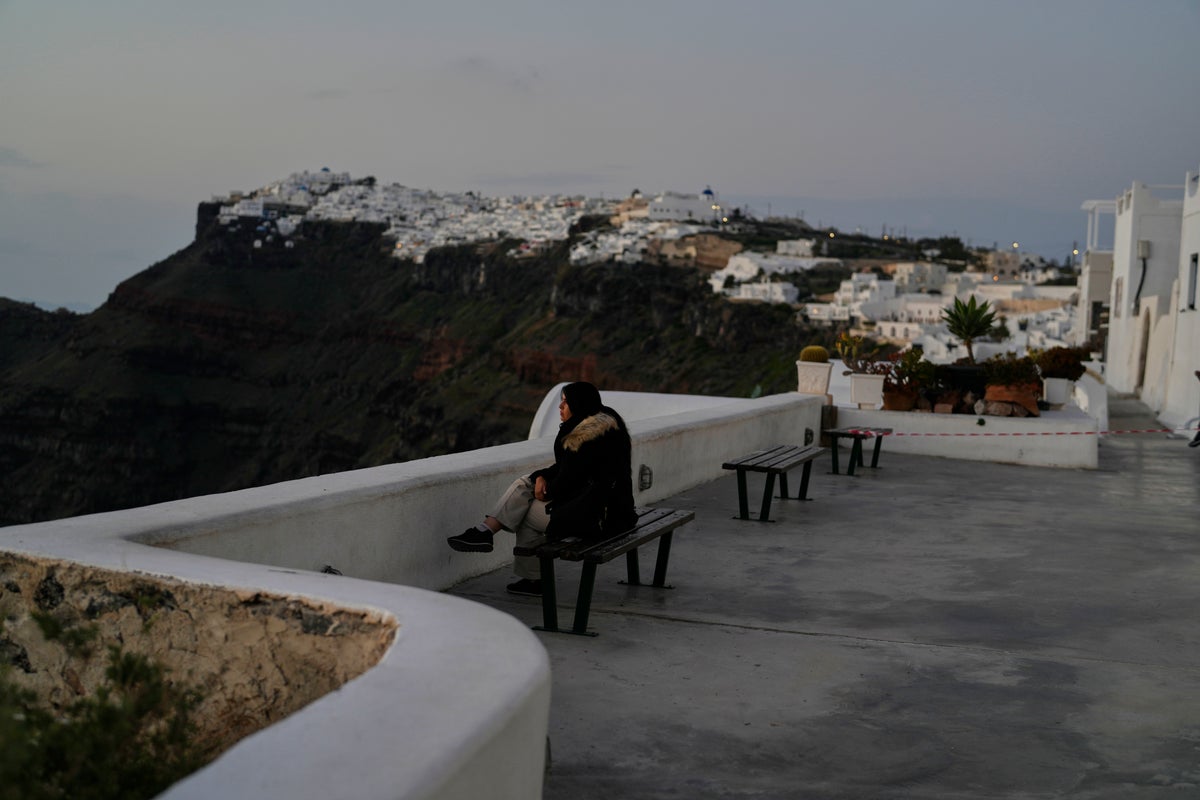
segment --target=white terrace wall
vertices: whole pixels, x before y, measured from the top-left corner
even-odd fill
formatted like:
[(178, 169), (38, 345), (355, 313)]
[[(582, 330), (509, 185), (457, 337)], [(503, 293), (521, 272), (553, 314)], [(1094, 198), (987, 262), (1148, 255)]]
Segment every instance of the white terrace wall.
[[(440, 590), (503, 565), (512, 558), (503, 545), (490, 555), (455, 553), (446, 546), (445, 539), (480, 521), (512, 479), (552, 462), (552, 434), (538, 439), (373, 468), (311, 478), (164, 505), (163, 526), (137, 534), (137, 541), (190, 553), (301, 570), (318, 571), (327, 563), (349, 576)], [(721, 462), (770, 444), (804, 442), (805, 430), (820, 431), (820, 398), (790, 393), (754, 399), (726, 400), (717, 405), (660, 417), (627, 420), (632, 435), (636, 503), (645, 506), (722, 475)], [(654, 478), (650, 489), (637, 492), (636, 477), (644, 464)], [(621, 405), (606, 393), (605, 400)]]
[[(881, 466), (886, 466), (886, 451), (970, 460), (1052, 467), (1095, 469), (1098, 465), (1098, 421), (1075, 405), (1069, 405), (1060, 410), (1042, 412), (1041, 416), (1027, 418), (902, 412), (839, 407), (837, 413), (838, 427), (891, 427), (894, 434), (886, 436), (882, 447)], [(873, 447), (873, 442), (868, 441), (863, 448)]]
[[(540, 799), (550, 698), (549, 661), (537, 637), (515, 618), (473, 602), (416, 587), (441, 589), (506, 562), (503, 546), (490, 556), (459, 554), (447, 548), (443, 539), (476, 521), (513, 477), (548, 462), (552, 437), (503, 446), (122, 511), (0, 529), (0, 551), (170, 579), (255, 597), (259, 593), (337, 608), (368, 610), (398, 628), (394, 643), (373, 668), (283, 720), (245, 738), (211, 764), (163, 793), (170, 800), (249, 796), (263, 800), (318, 800), (345, 796), (347, 786), (365, 800), (480, 798)], [(820, 398), (786, 393), (630, 422), (635, 470), (644, 464), (652, 471), (654, 484), (635, 498), (647, 505), (721, 475), (722, 461), (779, 442), (800, 442), (820, 425)], [(336, 565), (344, 576), (318, 573), (323, 564)]]

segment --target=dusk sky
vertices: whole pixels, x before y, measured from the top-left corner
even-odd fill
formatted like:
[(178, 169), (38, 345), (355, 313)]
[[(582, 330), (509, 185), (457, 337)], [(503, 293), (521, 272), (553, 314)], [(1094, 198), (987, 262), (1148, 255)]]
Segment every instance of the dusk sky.
[(616, 198), (642, 192), (716, 190), (726, 203), (878, 235), (884, 225), (914, 235), (956, 234), (975, 245), (998, 243), (1061, 260), (1086, 233), (1085, 200), (1112, 198), (1134, 183), (1180, 186), (1200, 166), (1200, 0), (854, 0), (573, 2), (222, 0), (182, 3), (169, 0), (0, 0), (0, 296), (52, 305), (98, 306), (121, 281), (190, 243), (197, 202), (237, 189), (254, 189), (298, 171), (325, 168), (421, 188), (501, 194), (578, 193)]

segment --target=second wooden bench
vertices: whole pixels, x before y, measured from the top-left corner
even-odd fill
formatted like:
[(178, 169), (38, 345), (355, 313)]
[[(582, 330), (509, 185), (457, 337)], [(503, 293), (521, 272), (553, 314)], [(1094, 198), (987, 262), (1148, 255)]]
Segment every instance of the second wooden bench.
[(803, 447), (788, 445), (780, 445), (768, 449), (754, 452), (742, 457), (722, 464), (723, 469), (737, 470), (739, 501), (739, 519), (750, 519), (747, 494), (746, 472), (766, 472), (766, 483), (760, 508), (759, 521), (768, 521), (775, 479), (778, 475), (780, 482), (780, 499), (786, 499), (788, 495), (787, 482), (787, 471), (802, 464), (803, 469), (798, 498), (806, 501), (812, 461), (825, 452), (825, 448), (814, 446)]

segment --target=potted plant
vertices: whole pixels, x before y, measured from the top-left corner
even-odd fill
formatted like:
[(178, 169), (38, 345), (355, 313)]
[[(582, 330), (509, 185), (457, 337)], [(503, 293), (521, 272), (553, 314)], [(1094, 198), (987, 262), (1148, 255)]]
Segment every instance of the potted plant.
[(803, 348), (796, 363), (798, 374), (798, 392), (806, 394), (823, 395), (827, 398), (827, 404), (831, 404), (832, 400), (828, 393), (832, 364), (829, 360), (828, 350), (823, 346), (814, 344)]
[(973, 342), (988, 335), (994, 324), (995, 314), (987, 300), (977, 304), (975, 296), (971, 295), (966, 303), (956, 297), (951, 308), (942, 309), (942, 320), (946, 323), (949, 333), (962, 341), (967, 350), (967, 363), (972, 364), (976, 363), (973, 351)]
[(1085, 371), (1083, 363), (1084, 351), (1078, 348), (1059, 346), (1037, 352), (1034, 357), (1042, 379), (1044, 400), (1053, 408), (1060, 408), (1068, 402), (1073, 390), (1073, 383), (1079, 379)]
[(996, 402), (1020, 405), (1033, 416), (1039, 416), (1037, 401), (1040, 391), (1040, 375), (1036, 364), (1031, 356), (1018, 357), (1014, 352), (1000, 353), (986, 360), (983, 365), (986, 383), (985, 401), (992, 403)]
[(989, 334), (995, 323), (995, 314), (988, 301), (977, 302), (976, 297), (972, 294), (966, 303), (956, 297), (951, 307), (942, 309), (942, 319), (951, 335), (960, 340), (967, 350), (967, 355), (949, 367), (946, 372), (950, 387), (965, 397), (969, 393), (977, 397), (984, 392), (984, 375), (976, 362), (973, 350), (973, 343)]
[(851, 401), (861, 408), (876, 408), (881, 404), (883, 385), (887, 373), (890, 369), (890, 363), (886, 361), (876, 361), (873, 357), (878, 351), (878, 345), (862, 336), (842, 333), (835, 344), (838, 354), (846, 368), (844, 374), (851, 377)]
[(935, 381), (935, 365), (923, 359), (921, 349), (910, 349), (901, 353), (892, 354), (888, 359), (889, 370), (886, 374), (882, 390), (883, 409), (887, 410), (906, 411), (912, 410), (920, 398), (923, 390), (933, 388)]

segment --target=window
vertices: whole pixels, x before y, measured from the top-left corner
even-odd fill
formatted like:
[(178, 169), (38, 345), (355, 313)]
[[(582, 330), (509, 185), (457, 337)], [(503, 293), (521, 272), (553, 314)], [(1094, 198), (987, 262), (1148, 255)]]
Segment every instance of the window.
[(1186, 298), (1186, 308), (1192, 310), (1196, 309), (1197, 288), (1198, 274), (1198, 262), (1200, 262), (1200, 254), (1194, 252), (1191, 256), (1190, 261), (1187, 281)]

